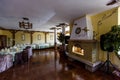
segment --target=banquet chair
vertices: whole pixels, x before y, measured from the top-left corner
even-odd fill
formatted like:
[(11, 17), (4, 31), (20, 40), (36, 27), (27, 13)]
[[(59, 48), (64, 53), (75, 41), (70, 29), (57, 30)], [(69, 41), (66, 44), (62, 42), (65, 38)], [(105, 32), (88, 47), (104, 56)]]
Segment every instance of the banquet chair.
[(32, 52), (32, 47), (28, 46), (26, 48), (28, 52), (28, 59), (30, 59), (33, 53)]
[(22, 54), (22, 52), (17, 53), (15, 54), (15, 58), (14, 65), (21, 64), (23, 63)]
[(22, 57), (23, 63), (28, 62), (28, 49), (24, 49), (22, 52)]

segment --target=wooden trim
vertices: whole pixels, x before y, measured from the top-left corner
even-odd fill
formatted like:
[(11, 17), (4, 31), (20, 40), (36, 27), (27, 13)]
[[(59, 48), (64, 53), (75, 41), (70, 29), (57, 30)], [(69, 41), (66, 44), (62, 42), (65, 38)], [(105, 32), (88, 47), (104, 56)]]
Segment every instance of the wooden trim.
[[(23, 30), (11, 29), (4, 29), (0, 28), (0, 30), (4, 30), (11, 31), (24, 31), (25, 32), (27, 30)], [(40, 32), (43, 33), (41, 32), (46, 33), (53, 33), (55, 32), (43, 31), (36, 31), (32, 30), (28, 32)]]

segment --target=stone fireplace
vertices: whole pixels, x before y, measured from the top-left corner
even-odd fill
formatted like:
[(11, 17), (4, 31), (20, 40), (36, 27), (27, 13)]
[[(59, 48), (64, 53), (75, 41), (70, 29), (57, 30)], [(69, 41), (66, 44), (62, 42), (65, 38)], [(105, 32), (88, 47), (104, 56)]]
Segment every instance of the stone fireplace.
[(83, 63), (85, 63), (85, 68), (92, 72), (96, 70), (97, 69), (99, 64), (100, 64), (100, 62), (98, 58), (97, 50), (97, 46), (98, 42), (95, 40), (70, 40), (69, 42), (70, 44), (69, 49), (70, 47), (69, 51), (68, 56), (79, 61)]
[(94, 40), (93, 37), (93, 31), (92, 26), (90, 22), (90, 18), (87, 16), (84, 17), (78, 20), (74, 21), (74, 23), (72, 31), (69, 42), (69, 48), (68, 55), (69, 57), (77, 60), (83, 63), (85, 63), (85, 68), (92, 72), (96, 70), (98, 67), (98, 66), (100, 63), (98, 56), (98, 44), (97, 40)]
[(95, 62), (96, 62), (98, 58), (97, 51), (97, 41), (95, 40), (70, 40), (70, 45), (71, 43), (70, 48), (70, 52), (69, 50), (70, 54), (80, 57), (81, 59), (85, 59), (86, 61)]

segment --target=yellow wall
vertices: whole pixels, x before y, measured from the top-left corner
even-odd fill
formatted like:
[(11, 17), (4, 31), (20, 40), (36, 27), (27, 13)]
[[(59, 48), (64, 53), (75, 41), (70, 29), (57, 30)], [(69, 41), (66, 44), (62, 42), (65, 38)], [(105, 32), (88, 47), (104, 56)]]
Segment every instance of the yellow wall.
[(0, 34), (2, 34), (2, 30), (0, 30)]
[[(100, 35), (103, 34), (107, 33), (109, 30), (110, 32), (110, 30), (113, 25), (117, 25), (119, 23), (120, 25), (120, 22), (117, 21), (120, 19), (120, 15), (118, 18), (118, 11), (120, 11), (118, 7), (117, 7), (115, 8), (114, 8), (110, 10), (105, 11), (92, 16), (91, 17), (92, 23), (94, 30), (98, 35), (97, 36), (97, 40), (100, 41)], [(120, 60), (116, 57), (115, 53), (111, 53), (113, 54), (110, 54), (110, 59), (112, 63), (116, 65), (120, 68), (120, 63), (117, 62), (120, 62)], [(107, 52), (106, 51), (102, 51), (100, 47), (100, 43), (99, 45), (99, 51), (98, 49), (99, 54), (99, 59), (103, 61), (107, 60), (106, 59), (106, 54)]]
[(98, 34), (97, 39), (99, 40), (101, 34), (103, 34), (109, 31), (110, 31), (110, 30), (113, 25), (117, 25), (118, 23), (118, 8), (113, 8), (113, 9), (102, 12), (97, 14), (93, 16), (91, 16), (92, 23), (94, 31), (96, 31)]
[(54, 33), (48, 33), (47, 36), (47, 43), (54, 43)]
[[(30, 36), (30, 33), (25, 32), (21, 31), (17, 31), (15, 35), (15, 44), (30, 44), (31, 42), (30, 38), (31, 40)], [(41, 43), (45, 43), (45, 32), (36, 32), (38, 31), (35, 32), (32, 34), (33, 38), (33, 43), (37, 44)], [(12, 46), (12, 33), (10, 31), (6, 30), (1, 30), (0, 28), (0, 35), (6, 35), (7, 37), (7, 46)], [(49, 43), (53, 43), (54, 41), (54, 33), (49, 33), (48, 31), (47, 36), (46, 40), (47, 38), (46, 42)], [(51, 41), (50, 36), (51, 35), (53, 35), (53, 39)], [(23, 41), (22, 38), (23, 34), (25, 39)], [(40, 39), (38, 39), (38, 35), (40, 35)], [(8, 40), (9, 40), (9, 41), (8, 42)]]
[(120, 25), (120, 7), (118, 7), (118, 25)]
[[(37, 43), (37, 44), (41, 43), (45, 43), (45, 34), (42, 32), (36, 32), (34, 33), (33, 34), (33, 43)], [(39, 34), (39, 38), (38, 40), (38, 36)]]
[(71, 36), (73, 26), (74, 24), (74, 20), (69, 23), (70, 29), (70, 34)]
[[(10, 38), (12, 38), (12, 35), (10, 31), (4, 30), (0, 30), (0, 35), (6, 35), (7, 37), (7, 45), (8, 47), (11, 43), (10, 42)], [(8, 40), (9, 40), (9, 41), (8, 42)]]
[[(37, 44), (41, 43), (45, 43), (45, 32), (35, 32), (33, 35), (33, 43), (39, 43)], [(54, 43), (54, 33), (48, 33), (50, 32), (46, 33), (46, 43)], [(40, 39), (38, 41), (38, 35), (40, 35)], [(51, 35), (53, 39), (50, 39), (50, 37)]]
[[(18, 31), (15, 35), (15, 44), (30, 44), (30, 34), (22, 31)], [(23, 37), (24, 35), (24, 39), (22, 39)]]

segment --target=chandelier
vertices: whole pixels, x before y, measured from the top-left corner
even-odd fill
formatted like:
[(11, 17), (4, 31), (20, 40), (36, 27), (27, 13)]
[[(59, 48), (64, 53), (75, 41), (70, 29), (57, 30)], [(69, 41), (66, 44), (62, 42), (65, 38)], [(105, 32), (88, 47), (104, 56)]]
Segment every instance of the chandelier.
[(19, 27), (25, 29), (32, 29), (32, 23), (29, 22), (29, 18), (23, 17), (21, 22), (19, 22)]
[(58, 23), (60, 24), (56, 25), (56, 27), (65, 27), (63, 26), (67, 27), (69, 25), (65, 23)]

